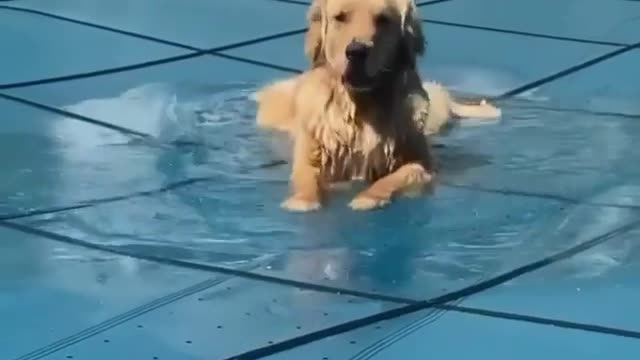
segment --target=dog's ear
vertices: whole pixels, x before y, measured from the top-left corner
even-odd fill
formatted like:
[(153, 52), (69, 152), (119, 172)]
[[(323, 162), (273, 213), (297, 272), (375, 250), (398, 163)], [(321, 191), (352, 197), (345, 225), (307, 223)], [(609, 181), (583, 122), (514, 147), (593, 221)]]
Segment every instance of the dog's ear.
[(425, 51), (425, 39), (422, 27), (422, 22), (419, 17), (418, 10), (415, 3), (415, 0), (399, 0), (402, 18), (402, 42), (399, 51), (400, 61), (401, 65), (415, 67), (415, 64), (417, 57), (422, 56)]
[(314, 0), (310, 6), (307, 15), (308, 29), (305, 35), (305, 43), (304, 47), (306, 56), (312, 64), (312, 67), (316, 67), (322, 65), (325, 61), (325, 57), (323, 47), (323, 21), (322, 0)]

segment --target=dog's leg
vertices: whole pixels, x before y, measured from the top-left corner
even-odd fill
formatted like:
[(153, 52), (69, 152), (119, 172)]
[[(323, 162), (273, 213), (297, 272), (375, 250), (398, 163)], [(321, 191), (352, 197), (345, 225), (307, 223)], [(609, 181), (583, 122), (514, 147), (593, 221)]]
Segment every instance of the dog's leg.
[(421, 164), (415, 163), (410, 163), (402, 166), (394, 172), (376, 181), (368, 188), (356, 196), (349, 205), (353, 210), (368, 210), (382, 207), (390, 203), (392, 196), (401, 191), (411, 191), (420, 190), (432, 180), (432, 176)]
[(306, 134), (299, 133), (295, 140), (291, 179), (292, 194), (287, 200), (282, 203), (282, 207), (290, 211), (305, 212), (319, 209), (321, 205), (322, 188), (320, 182), (320, 170), (317, 159), (317, 144)]

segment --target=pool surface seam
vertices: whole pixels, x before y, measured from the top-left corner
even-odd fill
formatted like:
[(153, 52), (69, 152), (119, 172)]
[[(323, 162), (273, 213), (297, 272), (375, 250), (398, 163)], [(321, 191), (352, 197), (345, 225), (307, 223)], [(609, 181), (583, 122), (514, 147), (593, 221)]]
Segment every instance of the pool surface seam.
[[(615, 238), (620, 235), (640, 227), (640, 220), (637, 220), (548, 257), (520, 267), (503, 274), (464, 288), (427, 300), (422, 301), (387, 295), (370, 293), (268, 276), (240, 270), (184, 261), (128, 252), (50, 232), (6, 221), (0, 221), (0, 226), (55, 241), (122, 256), (126, 256), (167, 265), (220, 274), (240, 278), (328, 293), (363, 298), (370, 300), (408, 305), (406, 306), (342, 324), (302, 336), (302, 338), (311, 336), (313, 340), (305, 339), (305, 343), (318, 340), (327, 336), (333, 336), (336, 328), (342, 333), (380, 321), (390, 319), (418, 311), (435, 308), (441, 310), (471, 313), (476, 315), (523, 321), (620, 336), (640, 338), (640, 333), (630, 330), (610, 328), (598, 325), (576, 323), (560, 320), (540, 318), (527, 315), (499, 312), (490, 310), (447, 306), (447, 303), (485, 291), (526, 274), (569, 258)], [(282, 351), (281, 346), (290, 346), (292, 342), (299, 345), (299, 337), (249, 352), (244, 355), (231, 357), (239, 359), (251, 359), (267, 356), (252, 357), (257, 353), (275, 350)]]
[[(0, 5), (0, 9), (23, 12), (80, 25), (161, 44), (188, 50), (196, 52), (191, 53), (106, 69), (92, 71), (84, 73), (67, 75), (41, 79), (4, 84), (0, 84), (0, 90), (19, 88), (100, 76), (170, 63), (207, 55), (218, 57), (225, 57), (220, 52), (295, 35), (302, 34), (307, 28), (281, 33), (208, 49), (204, 49), (189, 45), (148, 35), (76, 19), (28, 8), (5, 5)], [(493, 28), (424, 18), (423, 22), (475, 30), (498, 32), (502, 33), (556, 40), (620, 47), (629, 46), (628, 44), (608, 42), (543, 34), (539, 34), (506, 29)], [(253, 60), (234, 56), (233, 60), (245, 62), (252, 61), (256, 65), (283, 71), (301, 72), (298, 70), (270, 63)]]
[(227, 277), (208, 279), (179, 290), (145, 303), (130, 310), (86, 328), (72, 335), (68, 336), (16, 358), (13, 360), (33, 360), (40, 359), (65, 349), (73, 345), (96, 336), (145, 314), (188, 297), (192, 295), (219, 285), (234, 278), (228, 275)]
[[(563, 37), (478, 26), (425, 19), (425, 22), (447, 26), (451, 26), (510, 34), (543, 38), (554, 40), (578, 42), (600, 45), (620, 47), (619, 49), (538, 80), (514, 89), (495, 98), (499, 100), (511, 97), (546, 83), (553, 81), (624, 53), (638, 48), (640, 43), (632, 44), (627, 44)], [(211, 55), (250, 64), (293, 73), (300, 70), (250, 59), (214, 52), (228, 50), (205, 50), (178, 43), (149, 36), (89, 23), (82, 24), (80, 20), (59, 17), (59, 19), (78, 23), (82, 25), (93, 26), (108, 31), (114, 31), (118, 33), (185, 49), (197, 52), (178, 56), (180, 62), (185, 57)], [(90, 207), (109, 202), (122, 201), (135, 197), (152, 195), (172, 190), (165, 187), (159, 189), (139, 192), (133, 194), (85, 201), (70, 206), (36, 210), (19, 214), (0, 215), (0, 220), (15, 219), (27, 217)], [(10, 89), (105, 75), (118, 72), (144, 68), (162, 63), (168, 59), (176, 59), (172, 57), (122, 67), (95, 71), (87, 73), (10, 84), (0, 85), (0, 89)], [(630, 337), (637, 338), (637, 332), (627, 330), (602, 327), (597, 325), (581, 324), (558, 320), (533, 317), (517, 314), (502, 313), (496, 318), (524, 321), (548, 325), (583, 330), (592, 326), (592, 331)], [(574, 199), (552, 195), (529, 193), (520, 193), (510, 190), (480, 190), (470, 185), (444, 184), (448, 186), (466, 188), (472, 191), (480, 191), (493, 192), (508, 196), (526, 196), (542, 198), (585, 205), (626, 208), (637, 210), (639, 206), (610, 204), (587, 203)], [(120, 127), (106, 122), (67, 112), (65, 116), (76, 117), (80, 120), (117, 131), (147, 138), (151, 135)], [(482, 316), (490, 316), (491, 310), (469, 308), (447, 305), (434, 305), (435, 311), (457, 311)], [(21, 102), (25, 105), (34, 106), (46, 111), (64, 111), (57, 108), (44, 105), (0, 93), (0, 96), (8, 100)], [(255, 43), (302, 33), (307, 29), (302, 29), (274, 35), (268, 40), (260, 40)], [(376, 347), (360, 357), (355, 356), (359, 359), (369, 358), (382, 349)], [(295, 4), (307, 4), (301, 1), (289, 0), (269, 0)], [(437, 0), (419, 4), (426, 5), (444, 2), (451, 0)], [(236, 358), (248, 359), (253, 358), (250, 354), (241, 356)], [(173, 187), (177, 188), (191, 185), (187, 183)], [(422, 301), (404, 299), (414, 304)], [(274, 349), (280, 344), (274, 344), (270, 349)], [(113, 71), (113, 69), (125, 69), (128, 70)], [(54, 18), (58, 15), (47, 14)], [(188, 179), (179, 183), (192, 181)], [(252, 44), (236, 46), (236, 47), (247, 46)], [(423, 318), (419, 321), (428, 320)]]
[(631, 231), (640, 228), (640, 218), (577, 245), (534, 262), (529, 263), (479, 283), (427, 300), (422, 301), (347, 322), (270, 345), (254, 349), (228, 358), (230, 360), (247, 360), (258, 359), (294, 349), (311, 343), (366, 327), (382, 321), (390, 320), (424, 310), (432, 308), (437, 305), (442, 305), (455, 300), (477, 294), (493, 288), (524, 275), (537, 271), (550, 265), (569, 258)]

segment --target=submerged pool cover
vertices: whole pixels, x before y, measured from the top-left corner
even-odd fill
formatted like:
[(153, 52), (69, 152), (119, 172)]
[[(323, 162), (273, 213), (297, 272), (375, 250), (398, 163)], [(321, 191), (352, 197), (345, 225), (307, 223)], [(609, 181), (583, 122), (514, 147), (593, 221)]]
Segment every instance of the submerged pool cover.
[(428, 39), (427, 55), (419, 62), (423, 77), (442, 82), (457, 93), (492, 97), (504, 111), (499, 123), (455, 129), (436, 140), (442, 178), (432, 195), (398, 201), (382, 211), (353, 213), (346, 205), (353, 192), (339, 194), (325, 210), (305, 215), (285, 213), (278, 207), (287, 190), (288, 169), (284, 139), (256, 131), (254, 93), (264, 83), (292, 75), (308, 66), (302, 50), (307, 2), (296, 0), (111, 0), (17, 0), (0, 2), (0, 169), (0, 360), (71, 359), (359, 359), (637, 359), (640, 353), (640, 287), (637, 280), (640, 269), (640, 146), (640, 2), (628, 0), (511, 1), (439, 0), (418, 3)]

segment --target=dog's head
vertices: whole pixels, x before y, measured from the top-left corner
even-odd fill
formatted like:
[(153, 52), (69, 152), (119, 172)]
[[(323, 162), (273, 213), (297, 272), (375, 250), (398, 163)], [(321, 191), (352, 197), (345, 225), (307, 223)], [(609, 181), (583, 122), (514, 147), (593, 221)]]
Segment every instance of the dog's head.
[(424, 39), (414, 0), (314, 0), (308, 12), (309, 29), (306, 34), (305, 45), (305, 52), (315, 67), (320, 66), (327, 66), (342, 79), (343, 84), (350, 90), (359, 92), (370, 91), (377, 86), (384, 75), (409, 67), (415, 68), (416, 58), (424, 52)]

